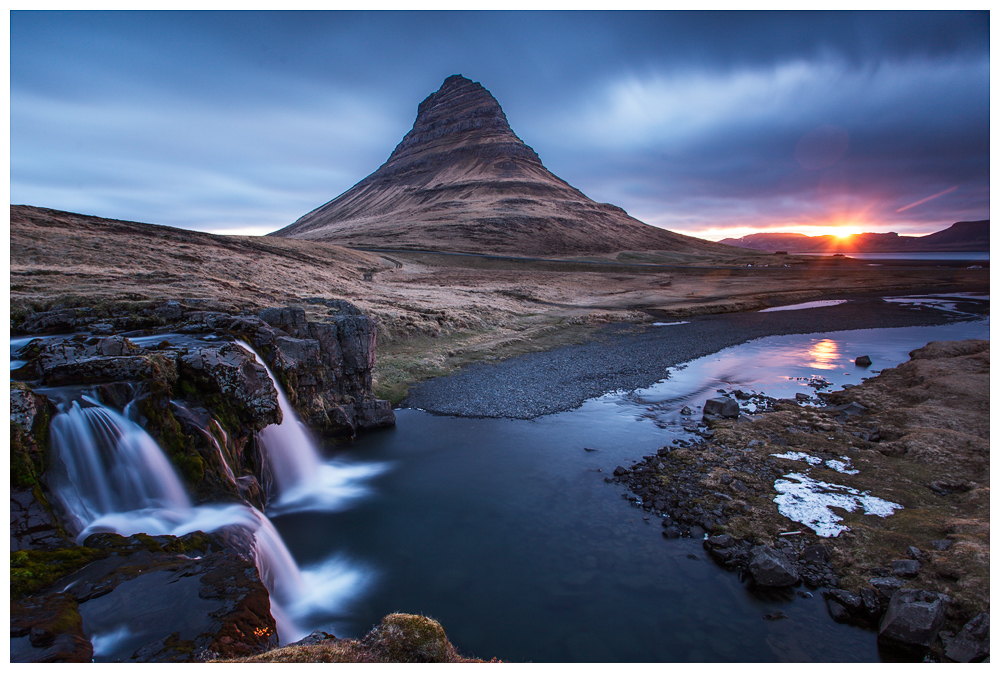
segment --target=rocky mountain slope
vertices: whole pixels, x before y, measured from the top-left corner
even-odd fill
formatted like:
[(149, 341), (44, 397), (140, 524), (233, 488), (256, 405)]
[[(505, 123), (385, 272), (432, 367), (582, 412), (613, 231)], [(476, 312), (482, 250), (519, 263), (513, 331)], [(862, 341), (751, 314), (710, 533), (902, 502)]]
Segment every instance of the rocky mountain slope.
[(531, 256), (556, 256), (598, 254), (628, 250), (656, 250), (732, 254), (728, 247), (671, 232), (639, 222), (617, 206), (595, 202), (547, 170), (536, 153), (514, 134), (499, 103), (483, 86), (455, 74), (418, 106), (417, 120), (383, 166), (341, 195), (271, 236), (327, 241), (349, 246), (418, 249)]
[(924, 236), (902, 236), (894, 232), (884, 233), (865, 233), (844, 237), (828, 235), (822, 236), (810, 236), (793, 233), (763, 233), (751, 234), (738, 239), (727, 238), (719, 242), (729, 245), (768, 252), (784, 251), (793, 252), (846, 252), (944, 252), (989, 251), (989, 220), (970, 222), (958, 222), (943, 230)]

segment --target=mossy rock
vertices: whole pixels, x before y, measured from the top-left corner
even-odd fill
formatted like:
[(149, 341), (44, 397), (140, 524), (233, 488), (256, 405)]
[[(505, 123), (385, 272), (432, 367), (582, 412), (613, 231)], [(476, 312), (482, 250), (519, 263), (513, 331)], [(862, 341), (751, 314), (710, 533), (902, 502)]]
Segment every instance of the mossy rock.
[(380, 624), (363, 638), (362, 644), (370, 649), (378, 656), (379, 660), (390, 663), (438, 663), (451, 662), (460, 659), (454, 647), (449, 641), (443, 627), (436, 621), (425, 616), (398, 613), (394, 613), (383, 618)]
[(35, 594), (48, 588), (59, 579), (76, 571), (95, 560), (108, 556), (111, 551), (78, 546), (55, 550), (23, 550), (10, 553), (10, 588), (11, 598)]

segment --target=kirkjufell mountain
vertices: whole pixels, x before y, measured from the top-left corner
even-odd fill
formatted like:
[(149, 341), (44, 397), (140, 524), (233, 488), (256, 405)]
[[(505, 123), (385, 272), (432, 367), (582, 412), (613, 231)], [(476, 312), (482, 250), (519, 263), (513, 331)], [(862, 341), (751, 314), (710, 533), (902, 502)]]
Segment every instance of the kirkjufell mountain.
[(499, 103), (482, 85), (455, 74), (419, 105), (414, 125), (379, 169), (333, 200), (307, 214), (271, 236), (319, 240), (350, 246), (547, 256), (601, 254), (629, 250), (652, 250), (708, 254), (733, 254), (733, 248), (657, 228), (634, 219), (618, 206), (594, 201), (546, 169), (537, 154), (514, 134)]

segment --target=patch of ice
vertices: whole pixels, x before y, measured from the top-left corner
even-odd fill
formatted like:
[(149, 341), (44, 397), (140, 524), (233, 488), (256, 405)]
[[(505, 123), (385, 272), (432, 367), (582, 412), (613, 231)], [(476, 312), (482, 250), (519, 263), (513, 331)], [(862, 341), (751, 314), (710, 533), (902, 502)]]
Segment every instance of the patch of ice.
[(760, 312), (771, 312), (808, 309), (822, 307), (828, 307), (845, 303), (849, 300), (821, 300), (819, 301), (807, 302), (798, 304), (783, 306), (773, 307), (757, 311)]
[(848, 528), (837, 523), (843, 519), (832, 511), (832, 506), (852, 513), (860, 506), (866, 515), (875, 515), (884, 518), (903, 508), (902, 505), (887, 501), (846, 486), (814, 480), (805, 475), (794, 473), (790, 473), (775, 482), (774, 486), (778, 493), (774, 501), (778, 506), (779, 513), (810, 528), (820, 537), (835, 537)]
[(665, 326), (680, 325), (685, 324), (689, 324), (689, 321), (678, 321), (676, 322), (656, 322), (652, 323), (652, 326), (658, 326), (656, 327)]
[(784, 454), (770, 454), (774, 457), (797, 461), (804, 461), (811, 465), (818, 465), (822, 463), (822, 459), (802, 452), (791, 452), (791, 451)]

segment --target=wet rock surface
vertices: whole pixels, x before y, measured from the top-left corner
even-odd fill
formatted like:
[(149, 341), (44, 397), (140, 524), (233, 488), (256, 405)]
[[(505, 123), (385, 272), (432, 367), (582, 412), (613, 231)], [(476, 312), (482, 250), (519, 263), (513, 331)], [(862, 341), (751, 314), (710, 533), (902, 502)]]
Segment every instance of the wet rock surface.
[[(92, 638), (115, 634), (126, 652), (114, 657), (122, 661), (192, 661), (246, 655), (264, 651), (277, 645), (277, 636), (266, 589), (260, 580), (254, 560), (251, 535), (238, 528), (206, 535), (199, 532), (182, 537), (137, 535), (127, 538), (106, 532), (88, 537), (86, 547), (98, 551), (99, 558), (59, 580), (43, 594), (21, 601), (18, 613), (24, 622), (44, 618), (56, 604), (70, 613), (78, 627), (72, 633), (90, 647)], [(19, 647), (15, 661), (31, 661), (53, 656), (41, 647), (51, 647), (51, 637), (31, 640), (32, 650)], [(93, 653), (88, 650), (85, 661), (90, 661)]]
[(981, 613), (966, 623), (958, 634), (942, 633), (942, 639), (945, 645), (945, 654), (947, 658), (960, 663), (979, 662), (989, 655), (989, 639), (990, 617), (989, 613)]
[(10, 662), (15, 663), (21, 662), (34, 663), (91, 663), (93, 656), (93, 648), (83, 629), (77, 601), (69, 595), (62, 592), (20, 600), (11, 600), (10, 639)]

